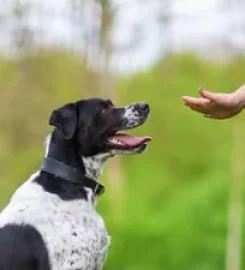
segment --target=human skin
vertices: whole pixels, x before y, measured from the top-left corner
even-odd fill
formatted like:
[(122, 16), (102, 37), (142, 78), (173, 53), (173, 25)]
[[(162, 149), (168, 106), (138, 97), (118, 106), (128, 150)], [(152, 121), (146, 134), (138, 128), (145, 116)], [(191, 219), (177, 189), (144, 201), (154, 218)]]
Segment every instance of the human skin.
[(230, 118), (236, 115), (242, 111), (245, 107), (245, 84), (236, 90), (230, 93), (217, 93), (213, 92), (200, 88), (198, 90), (200, 97), (183, 96), (182, 99), (184, 104), (192, 110), (202, 114), (208, 118), (221, 120)]

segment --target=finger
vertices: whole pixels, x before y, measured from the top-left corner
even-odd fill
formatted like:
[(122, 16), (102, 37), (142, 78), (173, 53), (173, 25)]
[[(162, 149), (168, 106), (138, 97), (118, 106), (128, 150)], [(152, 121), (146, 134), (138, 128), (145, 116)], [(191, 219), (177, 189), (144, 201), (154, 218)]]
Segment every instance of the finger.
[(211, 107), (209, 103), (210, 103), (210, 101), (206, 102), (195, 103), (191, 102), (191, 103), (188, 101), (184, 101), (184, 105), (185, 105), (191, 109), (198, 112), (203, 113), (211, 113)]
[(182, 99), (185, 102), (183, 103), (190, 106), (192, 105), (196, 105), (205, 107), (209, 105), (210, 101), (210, 100), (203, 98), (198, 98), (186, 96), (183, 96)]
[(203, 116), (206, 118), (213, 118), (215, 117), (211, 114), (204, 114)]
[(206, 90), (202, 88), (197, 89), (199, 90), (200, 95), (204, 98), (214, 101), (216, 101), (217, 97), (217, 93), (214, 93)]
[(218, 120), (222, 120), (226, 118), (225, 117), (217, 115), (207, 114), (202, 115), (206, 118), (207, 118)]
[(210, 114), (210, 110), (207, 108), (199, 107), (201, 106), (191, 105), (193, 106), (188, 106), (190, 109), (196, 112), (204, 114)]

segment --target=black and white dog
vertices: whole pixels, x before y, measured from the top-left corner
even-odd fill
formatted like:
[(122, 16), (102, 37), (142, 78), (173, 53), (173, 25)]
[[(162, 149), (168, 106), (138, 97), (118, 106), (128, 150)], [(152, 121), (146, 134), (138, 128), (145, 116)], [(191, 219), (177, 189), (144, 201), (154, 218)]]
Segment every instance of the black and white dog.
[(135, 154), (140, 153), (145, 149), (150, 137), (135, 137), (118, 132), (142, 125), (149, 115), (149, 105), (145, 103), (137, 103), (121, 108), (117, 108), (108, 100), (93, 98), (68, 104), (54, 111), (50, 118), (50, 125), (55, 126), (54, 130), (48, 137), (45, 157), (39, 170), (17, 190), (4, 210), (0, 213), (0, 270), (101, 270), (105, 260), (109, 243), (109, 238), (103, 220), (95, 210), (95, 196), (102, 193), (104, 187), (97, 181), (100, 174), (102, 165), (108, 158), (118, 154)]

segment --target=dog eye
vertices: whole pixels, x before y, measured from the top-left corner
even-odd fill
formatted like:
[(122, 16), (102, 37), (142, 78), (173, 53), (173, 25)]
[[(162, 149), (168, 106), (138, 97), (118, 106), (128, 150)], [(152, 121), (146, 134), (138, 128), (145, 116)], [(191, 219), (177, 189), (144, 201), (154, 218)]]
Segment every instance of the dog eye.
[(108, 114), (112, 112), (112, 107), (107, 105), (108, 106), (105, 106), (103, 107), (101, 112), (103, 113), (101, 114)]

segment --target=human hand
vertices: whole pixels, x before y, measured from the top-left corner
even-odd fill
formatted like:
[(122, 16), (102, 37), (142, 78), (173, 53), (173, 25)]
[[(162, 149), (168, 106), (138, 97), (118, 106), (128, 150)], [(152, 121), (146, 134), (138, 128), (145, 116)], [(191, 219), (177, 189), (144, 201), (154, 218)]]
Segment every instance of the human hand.
[(205, 90), (201, 88), (199, 89), (199, 93), (201, 97), (195, 98), (196, 97), (183, 96), (182, 98), (185, 105), (191, 109), (197, 112), (202, 113), (205, 117), (209, 118), (218, 119), (226, 119), (236, 115), (244, 108), (245, 100), (245, 86), (232, 93), (215, 93)]

